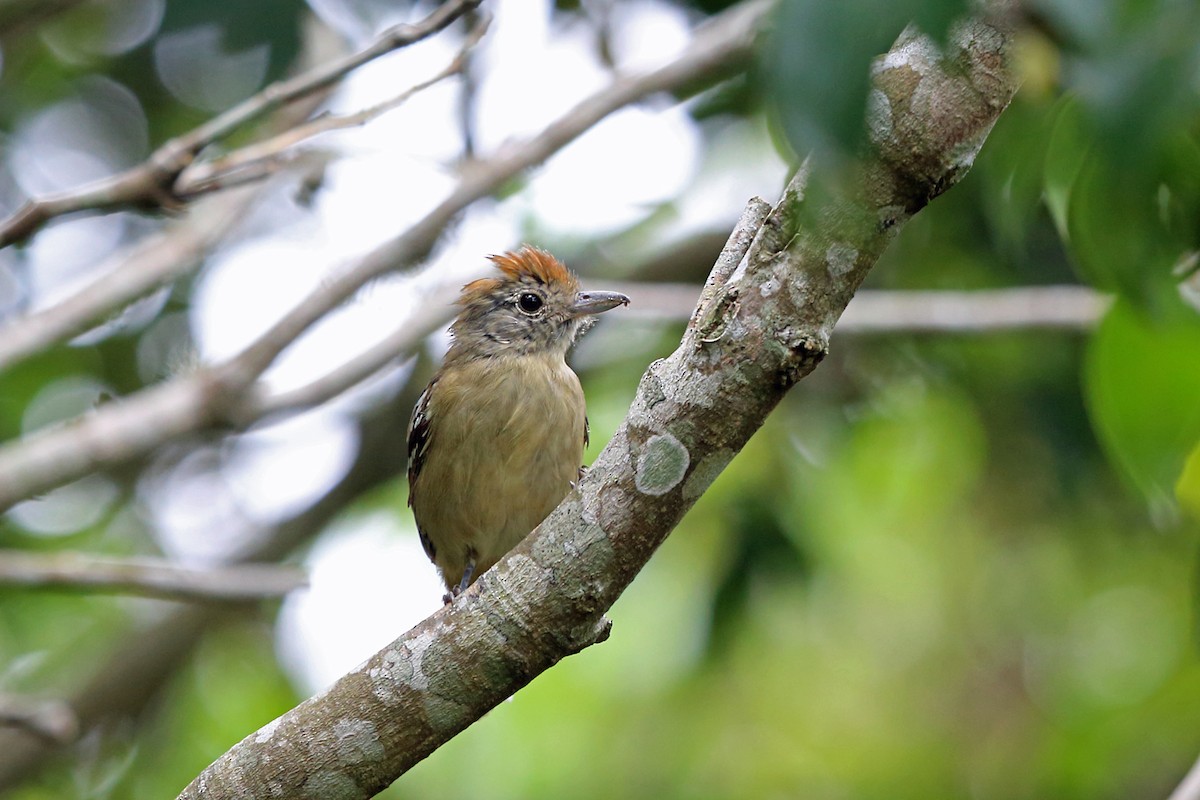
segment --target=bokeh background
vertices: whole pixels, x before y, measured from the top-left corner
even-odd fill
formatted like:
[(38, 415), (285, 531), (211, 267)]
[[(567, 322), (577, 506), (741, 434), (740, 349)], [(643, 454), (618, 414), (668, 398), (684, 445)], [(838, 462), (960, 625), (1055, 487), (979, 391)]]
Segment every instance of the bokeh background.
[[(1102, 292), (1110, 309), (1091, 325), (1001, 331), (835, 333), (830, 357), (792, 393), (691, 512), (612, 611), (612, 639), (558, 665), (399, 780), (387, 798), (1166, 798), (1200, 752), (1196, 531), (1200, 508), (1200, 7), (1170, 0), (1042, 0), (1025, 3), (1012, 61), (1024, 82), (965, 181), (914, 218), (868, 279), (867, 290), (981, 290), (1078, 284)], [(403, 420), (447, 341), (440, 333), (363, 385), (321, 408), (234, 434), (214, 431), (175, 442), (149, 459), (23, 501), (0, 518), (2, 548), (164, 556), (194, 565), (218, 563), (266, 540), (325, 498), (364, 453), (379, 415), (400, 421), (373, 451), (382, 478), (338, 501), (330, 519), (273, 555), (308, 569), (312, 585), (277, 602), (184, 613), (163, 601), (0, 588), (0, 694), (56, 699), (104, 685), (115, 713), (45, 758), (0, 752), (6, 798), (170, 798), (230, 745), (330, 682), (440, 605), (440, 584), (417, 544), (403, 483)], [(0, 438), (11, 441), (235, 352), (344, 262), (401, 232), (450, 191), (464, 166), (534, 133), (613, 78), (668, 63), (724, 0), (487, 0), (493, 21), (465, 76), (441, 83), (361, 128), (326, 134), (249, 193), (217, 192), (178, 216), (130, 211), (56, 221), (25, 243), (0, 250), (0, 327), (88, 285), (140, 242), (209, 213), (223, 222), (188, 274), (79, 338), (0, 373)], [(804, 152), (835, 182), (858, 152), (870, 61), (913, 19), (940, 37), (965, 3), (783, 0), (746, 71), (683, 97), (657, 97), (615, 113), (539, 169), (465, 212), (423, 268), (375, 282), (285, 353), (266, 376), (279, 391), (302, 385), (388, 334), (425, 303), (422, 287), (462, 282), (486, 269), (482, 256), (528, 241), (550, 249), (592, 280), (699, 285), (748, 197), (775, 197)], [(421, 18), (431, 7), (384, 0), (95, 0), (43, 3), (0, 1), (0, 212), (140, 163), (156, 147), (281, 77), (367, 43), (390, 23)], [(619, 423), (647, 363), (672, 351), (684, 325), (677, 313), (636, 306), (607, 316), (573, 356), (589, 399), (593, 458)], [(322, 104), (343, 114), (383, 101), (445, 66), (465, 37), (464, 25), (354, 71)], [(221, 146), (232, 148), (264, 130), (251, 126)]]

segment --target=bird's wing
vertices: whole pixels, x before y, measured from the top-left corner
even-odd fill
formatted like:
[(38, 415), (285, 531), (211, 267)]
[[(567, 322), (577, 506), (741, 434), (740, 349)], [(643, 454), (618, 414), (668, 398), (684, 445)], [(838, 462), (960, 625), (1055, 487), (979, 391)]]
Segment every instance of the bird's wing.
[(418, 476), (423, 465), (430, 438), (431, 420), (429, 402), (436, 381), (435, 377), (420, 395), (415, 406), (409, 423), (407, 439), (409, 494), (408, 506), (412, 506), (412, 493)]

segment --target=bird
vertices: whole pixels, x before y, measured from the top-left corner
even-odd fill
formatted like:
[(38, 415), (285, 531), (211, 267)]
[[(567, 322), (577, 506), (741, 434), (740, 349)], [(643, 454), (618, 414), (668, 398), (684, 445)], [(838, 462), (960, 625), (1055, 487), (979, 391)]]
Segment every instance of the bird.
[(525, 537), (561, 502), (583, 474), (582, 459), (589, 435), (584, 395), (578, 377), (565, 360), (575, 340), (593, 324), (598, 314), (630, 303), (627, 295), (608, 291), (581, 291), (579, 280), (562, 262), (546, 251), (526, 244), (515, 251), (489, 256), (497, 274), (465, 284), (458, 300), (459, 312), (450, 329), (451, 343), (442, 364), (419, 397), (410, 420), (407, 438), (409, 498), (422, 546), (439, 571), (447, 590), (443, 601), (449, 603)]

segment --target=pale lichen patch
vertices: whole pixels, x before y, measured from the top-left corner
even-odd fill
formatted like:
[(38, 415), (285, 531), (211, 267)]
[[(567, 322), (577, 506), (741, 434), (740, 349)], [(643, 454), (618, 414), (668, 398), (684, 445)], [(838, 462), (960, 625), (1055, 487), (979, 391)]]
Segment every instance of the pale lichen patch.
[(826, 263), (829, 273), (833, 276), (838, 277), (848, 274), (855, 267), (859, 254), (858, 250), (844, 243), (834, 243), (826, 250)]
[(343, 765), (351, 765), (367, 762), (376, 762), (382, 760), (386, 753), (373, 723), (367, 720), (357, 719), (344, 719), (339, 721), (332, 727), (335, 738), (335, 752), (338, 762)]
[(372, 694), (387, 706), (394, 706), (403, 702), (401, 687), (407, 686), (419, 692), (424, 691), (428, 686), (428, 681), (422, 670), (422, 660), (426, 650), (452, 627), (439, 620), (433, 627), (421, 629), (410, 637), (387, 648), (378, 662), (369, 668), (366, 673), (370, 681)]
[(926, 37), (918, 35), (912, 37), (901, 45), (892, 49), (882, 58), (876, 61), (872, 72), (877, 73), (883, 71), (907, 67), (922, 75), (930, 70), (937, 56), (936, 49), (931, 40)]
[(894, 123), (890, 99), (884, 92), (878, 89), (872, 89), (868, 94), (866, 118), (872, 141), (881, 142), (890, 140), (894, 130)]
[(262, 744), (271, 738), (279, 725), (282, 718), (276, 718), (259, 729), (254, 735), (254, 740), (256, 744)]
[(301, 788), (301, 796), (313, 800), (357, 800), (367, 797), (367, 793), (362, 790), (352, 778), (343, 773), (331, 770), (318, 770), (307, 779)]
[(396, 706), (402, 701), (398, 689), (399, 685), (410, 685), (412, 681), (413, 671), (409, 658), (408, 650), (403, 645), (394, 645), (387, 648), (377, 664), (369, 669), (368, 674), (371, 684), (373, 694), (387, 706)]
[(639, 492), (654, 496), (660, 496), (671, 490), (683, 480), (690, 462), (690, 455), (686, 447), (675, 437), (667, 432), (650, 437), (643, 447), (638, 459), (635, 475), (635, 485)]
[(685, 500), (691, 501), (703, 494), (733, 457), (733, 451), (727, 448), (722, 448), (705, 456), (698, 462), (696, 467), (683, 486), (682, 493)]
[(428, 694), (423, 697), (423, 703), (426, 720), (432, 729), (439, 731), (451, 732), (460, 730), (475, 719), (477, 712), (470, 706), (451, 699), (434, 694)]

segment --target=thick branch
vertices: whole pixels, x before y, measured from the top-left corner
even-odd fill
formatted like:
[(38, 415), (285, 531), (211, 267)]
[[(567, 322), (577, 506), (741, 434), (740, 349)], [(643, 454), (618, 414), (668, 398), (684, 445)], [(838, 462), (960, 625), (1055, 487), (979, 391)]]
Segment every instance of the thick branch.
[(691, 46), (672, 63), (652, 72), (620, 79), (577, 105), (533, 139), (507, 148), (493, 159), (474, 165), (447, 198), (409, 230), (332, 276), (240, 354), (230, 360), (139, 392), (61, 427), (41, 432), (0, 448), (0, 511), (21, 499), (45, 491), (94, 471), (137, 458), (177, 436), (222, 424), (246, 424), (252, 416), (246, 414), (243, 402), (257, 402), (258, 392), (248, 391), (253, 400), (243, 401), (248, 389), (280, 352), (329, 311), (341, 304), (363, 285), (388, 272), (418, 262), (428, 254), (447, 225), (468, 205), (499, 190), (512, 177), (541, 163), (617, 109), (661, 91), (670, 91), (724, 75), (749, 58), (755, 30), (769, 6), (756, 3), (727, 12), (699, 31)]
[(398, 25), (385, 32), (365, 49), (321, 65), (300, 75), (270, 85), (251, 97), (186, 134), (163, 144), (144, 163), (122, 173), (74, 190), (30, 200), (8, 218), (0, 222), (0, 248), (25, 239), (55, 217), (86, 210), (97, 211), (139, 207), (175, 207), (181, 200), (173, 185), (181, 172), (190, 165), (201, 150), (250, 121), (281, 106), (324, 89), (342, 79), (351, 71), (376, 58), (424, 39), (442, 30), (469, 10), (477, 7), (482, 0), (448, 0), (419, 23)]
[(121, 559), (68, 552), (36, 553), (0, 550), (0, 585), (40, 589), (117, 593), (176, 600), (208, 602), (236, 602), (278, 597), (307, 584), (307, 577), (301, 569), (269, 564), (245, 564), (226, 567), (190, 568), (157, 559)]
[[(909, 216), (962, 175), (1015, 88), (1002, 68), (1008, 35), (981, 22), (959, 28), (945, 57), (926, 39), (908, 36), (896, 46), (906, 54), (905, 64), (884, 65), (875, 73), (876, 87), (892, 104), (892, 123), (873, 137), (879, 151), (850, 193), (806, 199), (806, 170), (800, 172), (755, 235), (744, 258), (737, 258), (746, 237), (734, 233), (722, 262), (739, 264), (698, 310), (678, 350), (646, 371), (628, 416), (575, 491), (520, 545), (454, 602), (393, 642), (330, 688), (237, 744), (179, 795), (186, 800), (268, 795), (366, 797), (375, 793), (547, 668), (608, 634), (604, 614), (686, 512), (754, 432), (788, 389), (812, 370), (824, 354), (831, 329), (873, 263)], [(909, 158), (900, 158), (894, 130), (920, 131), (919, 137), (901, 137)], [(905, 89), (889, 86), (896, 68), (911, 73)], [(944, 121), (934, 109), (954, 112), (954, 127), (928, 131)], [(934, 102), (900, 102), (916, 90)]]

